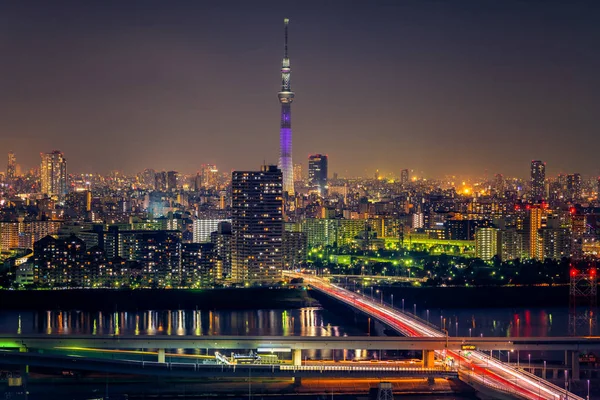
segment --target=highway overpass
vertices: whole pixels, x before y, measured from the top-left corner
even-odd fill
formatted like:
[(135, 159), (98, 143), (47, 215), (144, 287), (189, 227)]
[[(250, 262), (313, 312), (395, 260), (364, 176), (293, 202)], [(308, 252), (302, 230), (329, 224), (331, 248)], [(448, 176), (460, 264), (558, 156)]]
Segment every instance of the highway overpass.
[(191, 349), (232, 350), (256, 350), (260, 348), (276, 351), (289, 352), (295, 350), (337, 350), (350, 349), (373, 350), (463, 350), (474, 349), (486, 351), (506, 350), (521, 351), (600, 351), (600, 337), (540, 337), (518, 338), (492, 337), (448, 337), (444, 336), (434, 337), (423, 336), (417, 337), (382, 337), (360, 336), (339, 337), (275, 336), (182, 336), (138, 335), (58, 335), (35, 334), (15, 335), (1, 334), (0, 339), (0, 349), (36, 349), (73, 348), (116, 349)]
[[(460, 378), (480, 391), (489, 390), (495, 392), (497, 396), (509, 395), (515, 398), (535, 400), (558, 400), (564, 398), (579, 400), (583, 399), (528, 372), (515, 368), (476, 349), (468, 351), (457, 351), (449, 348), (442, 350), (424, 350), (424, 363), (426, 367), (434, 364), (434, 356), (451, 365), (458, 367)], [(373, 300), (314, 276), (305, 275), (289, 271), (284, 274), (291, 278), (301, 278), (314, 289), (354, 309), (380, 321), (404, 336), (415, 337), (433, 337), (442, 341), (448, 339), (448, 333), (412, 315), (373, 301)], [(571, 351), (574, 375), (579, 377), (577, 352)]]
[(162, 362), (150, 361), (102, 359), (70, 355), (43, 354), (26, 352), (6, 351), (0, 351), (0, 365), (23, 365), (59, 369), (65, 371), (87, 371), (142, 375), (179, 377), (186, 378), (244, 378), (249, 376), (256, 377), (292, 378), (296, 379), (305, 378), (376, 378), (380, 379), (391, 378), (455, 378), (459, 375), (456, 370), (441, 367), (425, 368), (390, 366), (383, 363), (353, 366), (345, 365), (264, 365), (247, 364), (237, 365), (200, 364), (195, 361), (185, 362)]

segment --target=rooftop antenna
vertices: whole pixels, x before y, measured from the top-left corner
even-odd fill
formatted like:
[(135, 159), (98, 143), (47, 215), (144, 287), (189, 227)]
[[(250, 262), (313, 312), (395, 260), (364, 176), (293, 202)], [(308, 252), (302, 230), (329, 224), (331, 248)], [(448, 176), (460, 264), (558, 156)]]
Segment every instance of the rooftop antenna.
[(285, 17), (284, 22), (285, 41), (284, 50), (284, 58), (288, 59), (288, 29), (289, 19)]

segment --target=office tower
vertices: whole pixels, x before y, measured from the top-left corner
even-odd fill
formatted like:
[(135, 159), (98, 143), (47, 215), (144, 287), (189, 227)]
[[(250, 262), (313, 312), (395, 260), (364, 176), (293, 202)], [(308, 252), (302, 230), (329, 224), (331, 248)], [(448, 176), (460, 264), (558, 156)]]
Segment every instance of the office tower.
[(216, 166), (212, 164), (203, 164), (201, 167), (202, 184), (202, 188), (207, 190), (216, 189), (218, 185), (218, 170)]
[(581, 175), (578, 173), (567, 175), (567, 199), (572, 202), (576, 202), (581, 200), (582, 186)]
[(309, 156), (308, 171), (308, 176), (309, 186), (313, 189), (318, 191), (322, 196), (327, 194), (328, 182), (327, 184), (328, 176), (328, 159), (327, 155), (316, 154)]
[(177, 188), (177, 174), (179, 174), (175, 171), (168, 171), (166, 174), (166, 187), (167, 191), (175, 191)]
[(275, 278), (282, 268), (283, 205), (283, 183), (282, 172), (276, 166), (264, 165), (260, 171), (233, 171), (232, 179), (232, 281), (237, 282)]
[(11, 183), (13, 182), (16, 176), (16, 158), (15, 154), (11, 151), (9, 151), (8, 154), (7, 172), (6, 177), (8, 182)]
[(283, 178), (283, 192), (290, 196), (294, 195), (292, 154), (292, 139), (291, 116), (291, 103), (293, 102), (295, 93), (291, 91), (291, 84), (290, 80), (291, 76), (290, 61), (288, 57), (288, 28), (289, 20), (286, 18), (284, 22), (285, 42), (284, 40), (284, 56), (281, 71), (282, 76), (281, 91), (277, 94), (281, 105), (280, 145), (280, 154), (279, 165)]
[(152, 169), (146, 169), (141, 173), (140, 178), (140, 182), (145, 186), (148, 188), (153, 188), (155, 184), (155, 180), (156, 172)]
[(503, 195), (505, 188), (504, 178), (502, 174), (496, 174), (495, 177), (494, 188), (498, 194)]
[(539, 160), (533, 160), (531, 163), (531, 195), (534, 200), (540, 200), (544, 198), (545, 174), (545, 163)]
[(407, 169), (403, 169), (401, 172), (401, 178), (400, 180), (401, 184), (405, 184), (409, 182), (409, 170)]
[(600, 177), (598, 177), (597, 182), (597, 197), (596, 195), (597, 202), (600, 202)]
[(155, 183), (154, 187), (155, 191), (161, 192), (165, 192), (167, 189), (167, 173), (163, 171), (164, 172), (157, 172), (155, 175)]
[(477, 257), (485, 261), (491, 260), (494, 256), (500, 256), (501, 250), (499, 236), (499, 230), (495, 228), (478, 228), (475, 233), (475, 237), (476, 257)]
[(54, 151), (50, 153), (41, 154), (41, 159), (42, 159), (40, 171), (41, 179), (41, 192), (51, 197), (62, 200), (67, 193), (67, 169), (66, 160), (62, 152), (58, 151)]
[(216, 232), (211, 232), (211, 242), (214, 246), (214, 253), (215, 269), (220, 276), (217, 280), (231, 278), (232, 253), (231, 249), (232, 243), (232, 226), (230, 222), (220, 222)]
[(529, 211), (529, 257), (532, 258), (543, 259), (542, 248), (540, 241), (539, 231), (542, 227), (543, 219), (545, 215), (545, 211), (543, 207), (537, 206), (532, 206)]

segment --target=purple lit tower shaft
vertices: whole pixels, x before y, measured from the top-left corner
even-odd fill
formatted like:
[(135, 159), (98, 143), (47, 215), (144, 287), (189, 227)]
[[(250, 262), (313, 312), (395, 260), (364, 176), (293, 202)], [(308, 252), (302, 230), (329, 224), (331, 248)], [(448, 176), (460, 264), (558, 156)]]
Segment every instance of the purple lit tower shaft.
[(281, 91), (277, 94), (281, 105), (280, 145), (280, 151), (279, 168), (281, 169), (283, 177), (283, 192), (287, 192), (289, 196), (294, 195), (293, 169), (292, 156), (292, 140), (291, 117), (291, 104), (294, 98), (294, 92), (291, 91), (290, 79), (291, 73), (287, 42), (289, 19), (284, 19), (285, 38), (284, 57), (282, 63), (282, 67), (281, 71), (282, 77), (282, 82)]

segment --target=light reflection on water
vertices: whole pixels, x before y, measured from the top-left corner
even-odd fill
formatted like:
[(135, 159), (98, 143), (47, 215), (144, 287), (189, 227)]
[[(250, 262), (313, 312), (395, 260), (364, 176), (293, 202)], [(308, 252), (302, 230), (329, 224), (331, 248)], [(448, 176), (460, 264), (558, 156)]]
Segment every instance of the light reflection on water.
[(451, 336), (473, 337), (477, 336), (494, 337), (526, 337), (569, 336), (574, 335), (581, 336), (596, 335), (600, 334), (596, 313), (590, 313), (590, 309), (580, 308), (574, 312), (566, 308), (550, 308), (510, 309), (506, 308), (494, 309), (456, 309), (444, 310), (440, 309), (422, 310), (417, 312), (419, 317), (436, 325), (445, 327)]
[(228, 335), (286, 336), (326, 336), (359, 335), (365, 333), (351, 324), (340, 326), (340, 320), (325, 310), (315, 307), (290, 310), (210, 311), (194, 310), (171, 310), (159, 311), (151, 310), (135, 312), (88, 312), (76, 311), (14, 312), (10, 311), (0, 312), (0, 333), (15, 333), (19, 334), (40, 333), (66, 335), (88, 334), (97, 335), (162, 335), (193, 336)]

